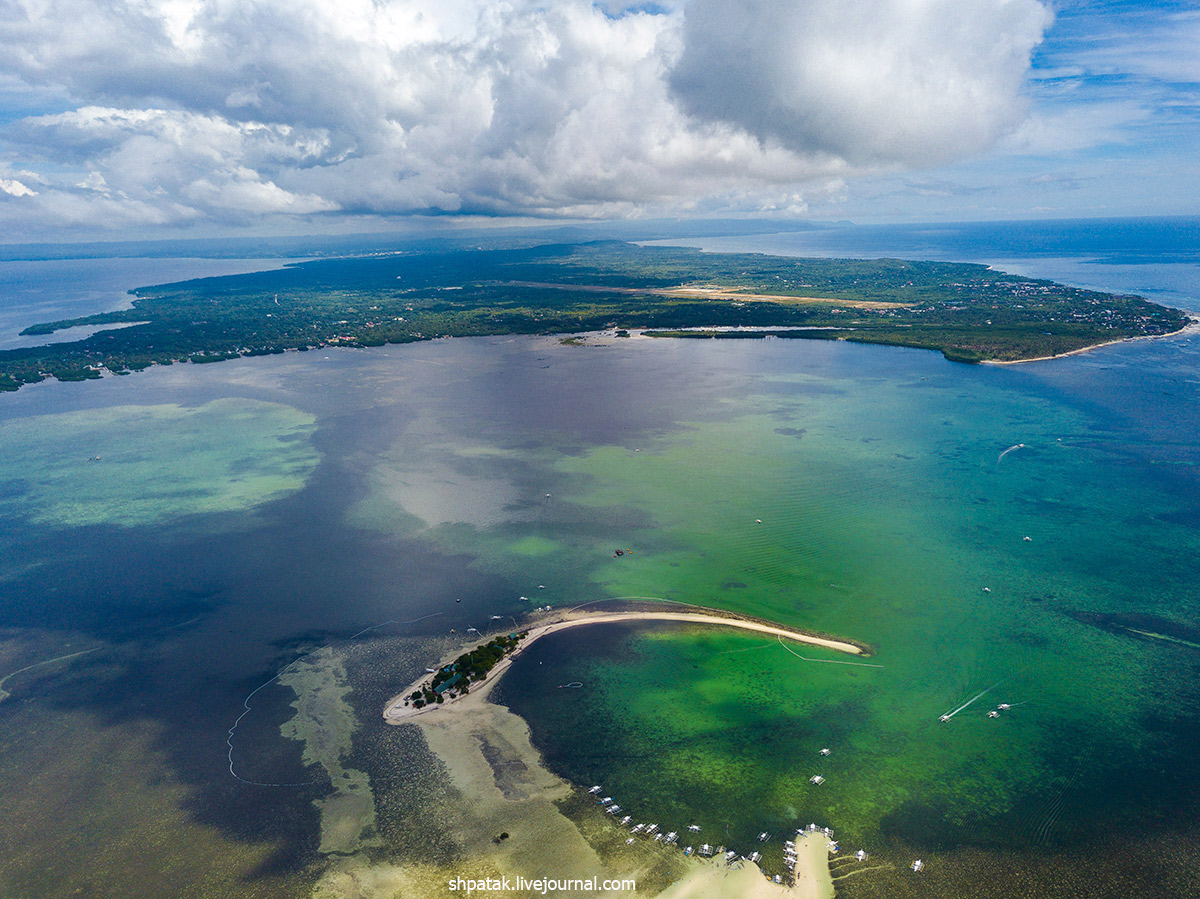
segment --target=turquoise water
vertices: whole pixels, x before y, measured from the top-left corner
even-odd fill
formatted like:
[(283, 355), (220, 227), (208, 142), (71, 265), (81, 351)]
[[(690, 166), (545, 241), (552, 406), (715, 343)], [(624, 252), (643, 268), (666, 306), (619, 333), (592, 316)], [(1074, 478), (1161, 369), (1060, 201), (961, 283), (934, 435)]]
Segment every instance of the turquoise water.
[[(420, 748), (377, 723), (382, 701), (440, 654), (447, 633), (533, 615), (532, 607), (646, 596), (727, 608), (870, 643), (874, 668), (833, 664), (846, 658), (741, 634), (662, 625), (579, 628), (539, 642), (505, 678), (501, 697), (526, 716), (550, 766), (582, 784), (601, 783), (632, 815), (749, 850), (756, 836), (817, 820), (889, 867), (838, 882), (844, 896), (1195, 895), (1199, 816), (1200, 594), (1193, 581), (1200, 530), (1200, 343), (1185, 336), (1018, 368), (963, 367), (922, 351), (825, 343), (619, 341), (583, 348), (535, 338), (468, 340), (166, 368), (83, 384), (37, 384), (1, 401), (0, 676), (77, 652), (6, 680), (0, 710), (0, 796), (12, 812), (1, 823), (0, 895), (11, 895), (304, 895), (320, 866), (314, 801), (329, 789), (279, 730), (296, 696), (278, 685), (253, 692), (296, 657), (328, 643), (344, 653), (357, 717), (352, 766), (370, 775), (387, 861), (445, 851), (428, 808), (443, 787)], [(1167, 263), (1170, 279), (1110, 258), (1103, 278), (1153, 279), (1163, 297), (1187, 306), (1186, 262)], [(1096, 271), (1077, 256), (1021, 262)], [(921, 881), (902, 876), (918, 854), (931, 862)], [(244, 779), (292, 787), (251, 786), (229, 776), (231, 755)], [(985, 693), (946, 723), (937, 718)], [(53, 865), (70, 854), (89, 865)]]
[[(622, 508), (630, 521), (619, 538), (635, 555), (611, 560), (592, 575), (611, 596), (655, 596), (742, 611), (871, 643), (879, 669), (805, 662), (771, 641), (750, 636), (597, 628), (555, 638), (566, 646), (538, 646), (510, 675), (500, 698), (528, 717), (554, 765), (577, 781), (600, 783), (640, 820), (665, 818), (673, 828), (694, 820), (747, 848), (761, 829), (777, 833), (813, 819), (875, 846), (904, 842), (930, 849), (1060, 847), (1161, 811), (1161, 796), (1142, 791), (1168, 758), (1179, 786), (1190, 785), (1190, 746), (1177, 741), (1196, 701), (1191, 680), (1200, 657), (1184, 631), (1197, 621), (1195, 447), (1134, 428), (1118, 409), (1096, 407), (1034, 372), (949, 368), (927, 355), (886, 351), (848, 359), (836, 348), (822, 361), (782, 344), (739, 352), (747, 368), (735, 393), (737, 410), (719, 422), (695, 422), (638, 447), (597, 448), (559, 464), (586, 477), (578, 502)], [(1176, 641), (1098, 627), (1096, 615), (1115, 615), (1140, 632), (1177, 634)], [(946, 723), (937, 720), (985, 690), (985, 695)], [(996, 720), (985, 716), (1001, 702), (1013, 705)], [(827, 778), (818, 789), (806, 783), (813, 773)]]

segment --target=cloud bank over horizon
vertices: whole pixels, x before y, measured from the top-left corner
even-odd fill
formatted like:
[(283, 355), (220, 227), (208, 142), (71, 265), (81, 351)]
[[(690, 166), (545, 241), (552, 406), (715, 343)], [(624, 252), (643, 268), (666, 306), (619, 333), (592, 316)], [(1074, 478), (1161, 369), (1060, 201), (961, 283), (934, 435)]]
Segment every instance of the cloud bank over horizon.
[(262, 0), (253, 4), (228, 0), (0, 0), (0, 183), (0, 219), (14, 240), (26, 231), (253, 226), (266, 220), (423, 215), (608, 218), (651, 213), (805, 212), (811, 199), (835, 194), (855, 177), (928, 168), (986, 152), (1027, 121), (1030, 60), (1053, 18), (1043, 0), (705, 0), (649, 5), (618, 2), (495, 0)]

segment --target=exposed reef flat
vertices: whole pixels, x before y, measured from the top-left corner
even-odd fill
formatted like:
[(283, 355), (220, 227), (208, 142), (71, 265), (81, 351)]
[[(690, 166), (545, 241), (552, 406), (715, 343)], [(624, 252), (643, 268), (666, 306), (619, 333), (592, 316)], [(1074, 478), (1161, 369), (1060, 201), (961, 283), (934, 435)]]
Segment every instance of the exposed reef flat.
[[(603, 612), (570, 610), (527, 630), (515, 648), (457, 698), (417, 710), (403, 704), (414, 688), (428, 680), (428, 675), (388, 703), (383, 717), (390, 725), (413, 724), (419, 727), (431, 751), (445, 766), (451, 782), (463, 798), (464, 821), (456, 835), (463, 861), (451, 866), (419, 865), (381, 866), (350, 858), (326, 875), (315, 894), (320, 897), (405, 895), (422, 896), (443, 892), (448, 878), (481, 876), (609, 880), (630, 878), (637, 882), (637, 895), (684, 899), (827, 899), (833, 896), (826, 837), (819, 832), (796, 837), (797, 861), (793, 885), (771, 883), (749, 860), (730, 868), (720, 860), (684, 856), (679, 848), (645, 839), (627, 843), (628, 833), (590, 804), (578, 802), (579, 790), (545, 768), (524, 720), (505, 707), (490, 702), (489, 695), (513, 659), (539, 638), (567, 629), (596, 624), (637, 621), (669, 621), (739, 629), (861, 657), (867, 655), (866, 646), (711, 610), (683, 611), (650, 610)], [(627, 889), (598, 895), (631, 895)], [(442, 665), (457, 657), (450, 653)]]

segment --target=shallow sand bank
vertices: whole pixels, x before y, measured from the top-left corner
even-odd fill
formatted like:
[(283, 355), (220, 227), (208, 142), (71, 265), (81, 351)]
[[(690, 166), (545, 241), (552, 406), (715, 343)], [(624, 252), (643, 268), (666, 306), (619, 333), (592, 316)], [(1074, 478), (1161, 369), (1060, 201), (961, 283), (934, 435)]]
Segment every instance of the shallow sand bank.
[[(488, 697), (510, 662), (540, 637), (573, 627), (621, 621), (663, 621), (731, 627), (860, 656), (866, 655), (865, 647), (712, 610), (599, 612), (571, 610), (529, 630), (519, 649), (496, 665), (485, 679), (472, 685), (472, 692), (418, 714), (403, 705), (404, 698), (431, 676), (427, 675), (388, 702), (383, 717), (390, 725), (413, 724), (420, 729), (430, 750), (444, 765), (452, 785), (461, 796), (461, 823), (454, 837), (462, 860), (452, 865), (372, 865), (361, 859), (347, 861), (325, 875), (315, 897), (447, 896), (450, 878), (508, 877), (611, 880), (634, 879), (637, 892), (580, 892), (578, 896), (660, 896), (667, 899), (830, 899), (834, 895), (824, 834), (797, 835), (794, 887), (773, 884), (749, 861), (731, 868), (719, 860), (684, 856), (681, 849), (641, 838), (627, 845), (628, 834), (611, 819), (594, 812), (567, 811), (575, 794), (571, 785), (545, 768), (524, 720)], [(464, 649), (449, 654), (441, 664), (453, 661)]]
[[(331, 870), (314, 891), (314, 899), (413, 899), (466, 895), (448, 888), (451, 878), (509, 877), (606, 880), (633, 879), (638, 891), (560, 891), (555, 896), (593, 899), (635, 896), (693, 899), (831, 899), (833, 891), (824, 834), (806, 834), (797, 837), (796, 887), (776, 886), (749, 862), (732, 868), (715, 859), (686, 858), (680, 849), (642, 838), (626, 845), (627, 832), (599, 812), (572, 819), (559, 803), (573, 794), (571, 785), (547, 770), (531, 741), (527, 723), (505, 707), (488, 701), (497, 680), (493, 677), (456, 703), (456, 714), (417, 716), (393, 723), (409, 723), (419, 727), (430, 749), (445, 766), (452, 785), (461, 795), (462, 822), (454, 835), (462, 860), (449, 865), (371, 865), (362, 858), (349, 859)], [(471, 895), (488, 899), (512, 896), (511, 892), (482, 890)]]
[[(389, 724), (398, 724), (418, 717), (423, 718), (457, 709), (484, 686), (495, 682), (521, 653), (540, 638), (565, 629), (594, 624), (628, 621), (646, 621), (657, 620), (728, 627), (755, 632), (855, 655), (865, 655), (865, 648), (848, 641), (834, 639), (747, 618), (704, 611), (693, 612), (639, 611), (601, 613), (572, 610), (553, 621), (530, 628), (518, 649), (495, 665), (483, 680), (473, 685), (471, 693), (440, 704), (428, 705), (421, 709), (405, 706), (405, 700), (432, 676), (427, 674), (390, 699), (383, 710), (383, 717)], [(461, 651), (442, 660), (438, 667), (448, 664), (460, 655)]]
[(715, 862), (696, 866), (688, 875), (658, 895), (658, 899), (833, 899), (834, 888), (828, 863), (828, 841), (823, 833), (797, 835), (795, 840), (797, 859), (793, 886), (778, 885), (767, 879), (756, 866), (746, 863), (737, 868), (727, 868)]

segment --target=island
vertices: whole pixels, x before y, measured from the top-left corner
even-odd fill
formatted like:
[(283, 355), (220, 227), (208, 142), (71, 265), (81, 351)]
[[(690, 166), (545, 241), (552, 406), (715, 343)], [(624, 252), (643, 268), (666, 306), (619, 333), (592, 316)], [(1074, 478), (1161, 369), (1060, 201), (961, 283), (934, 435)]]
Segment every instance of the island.
[(723, 610), (689, 607), (688, 611), (637, 610), (606, 612), (568, 610), (534, 627), (497, 636), (471, 650), (465, 651), (452, 660), (445, 660), (391, 699), (384, 708), (383, 717), (389, 724), (398, 724), (422, 714), (437, 710), (469, 694), (471, 685), (492, 685), (522, 651), (541, 638), (565, 629), (588, 625), (634, 621), (664, 621), (735, 628), (864, 657), (870, 653), (866, 646), (852, 641), (827, 637), (774, 624)]
[(1061, 355), (1120, 340), (1171, 334), (1190, 325), (1187, 314), (1136, 296), (1111, 294), (1008, 274), (977, 264), (896, 260), (814, 259), (747, 254), (713, 254), (685, 248), (647, 247), (616, 241), (492, 248), (442, 248), (305, 262), (274, 271), (205, 279), (137, 289), (130, 309), (37, 324), (22, 331), (25, 336), (49, 335), (75, 326), (99, 330), (84, 339), (0, 351), (0, 391), (47, 379), (83, 380), (181, 362), (197, 364), (328, 347), (370, 347), (449, 337), (513, 334), (567, 335), (606, 330), (662, 337), (734, 339), (795, 338), (852, 341), (934, 349), (957, 362), (1020, 361)]
[[(755, 899), (832, 899), (835, 891), (828, 859), (838, 850), (830, 829), (804, 824), (778, 837), (784, 842), (784, 867), (779, 876), (763, 877), (760, 851), (729, 849), (720, 834), (707, 835), (681, 821), (670, 825), (638, 824), (596, 785), (588, 789), (567, 783), (545, 767), (524, 720), (502, 705), (489, 701), (489, 694), (516, 657), (541, 638), (568, 628), (634, 621), (663, 621), (740, 629), (778, 641), (818, 647), (848, 656), (852, 660), (806, 659), (822, 663), (879, 666), (863, 660), (871, 655), (870, 648), (856, 641), (816, 634), (721, 610), (683, 604), (676, 610), (623, 604), (617, 609), (599, 610), (578, 608), (555, 611), (531, 626), (517, 626), (485, 640), (481, 635), (453, 652), (385, 704), (382, 717), (387, 724), (419, 726), (427, 746), (445, 767), (452, 783), (471, 799), (472, 816), (477, 822), (467, 840), (475, 864), (505, 874), (530, 866), (535, 871), (560, 870), (574, 877), (635, 877), (640, 892), (666, 899), (698, 899), (717, 895)], [(866, 852), (850, 857), (851, 869), (866, 869)], [(455, 875), (458, 869), (445, 869), (443, 878)]]

